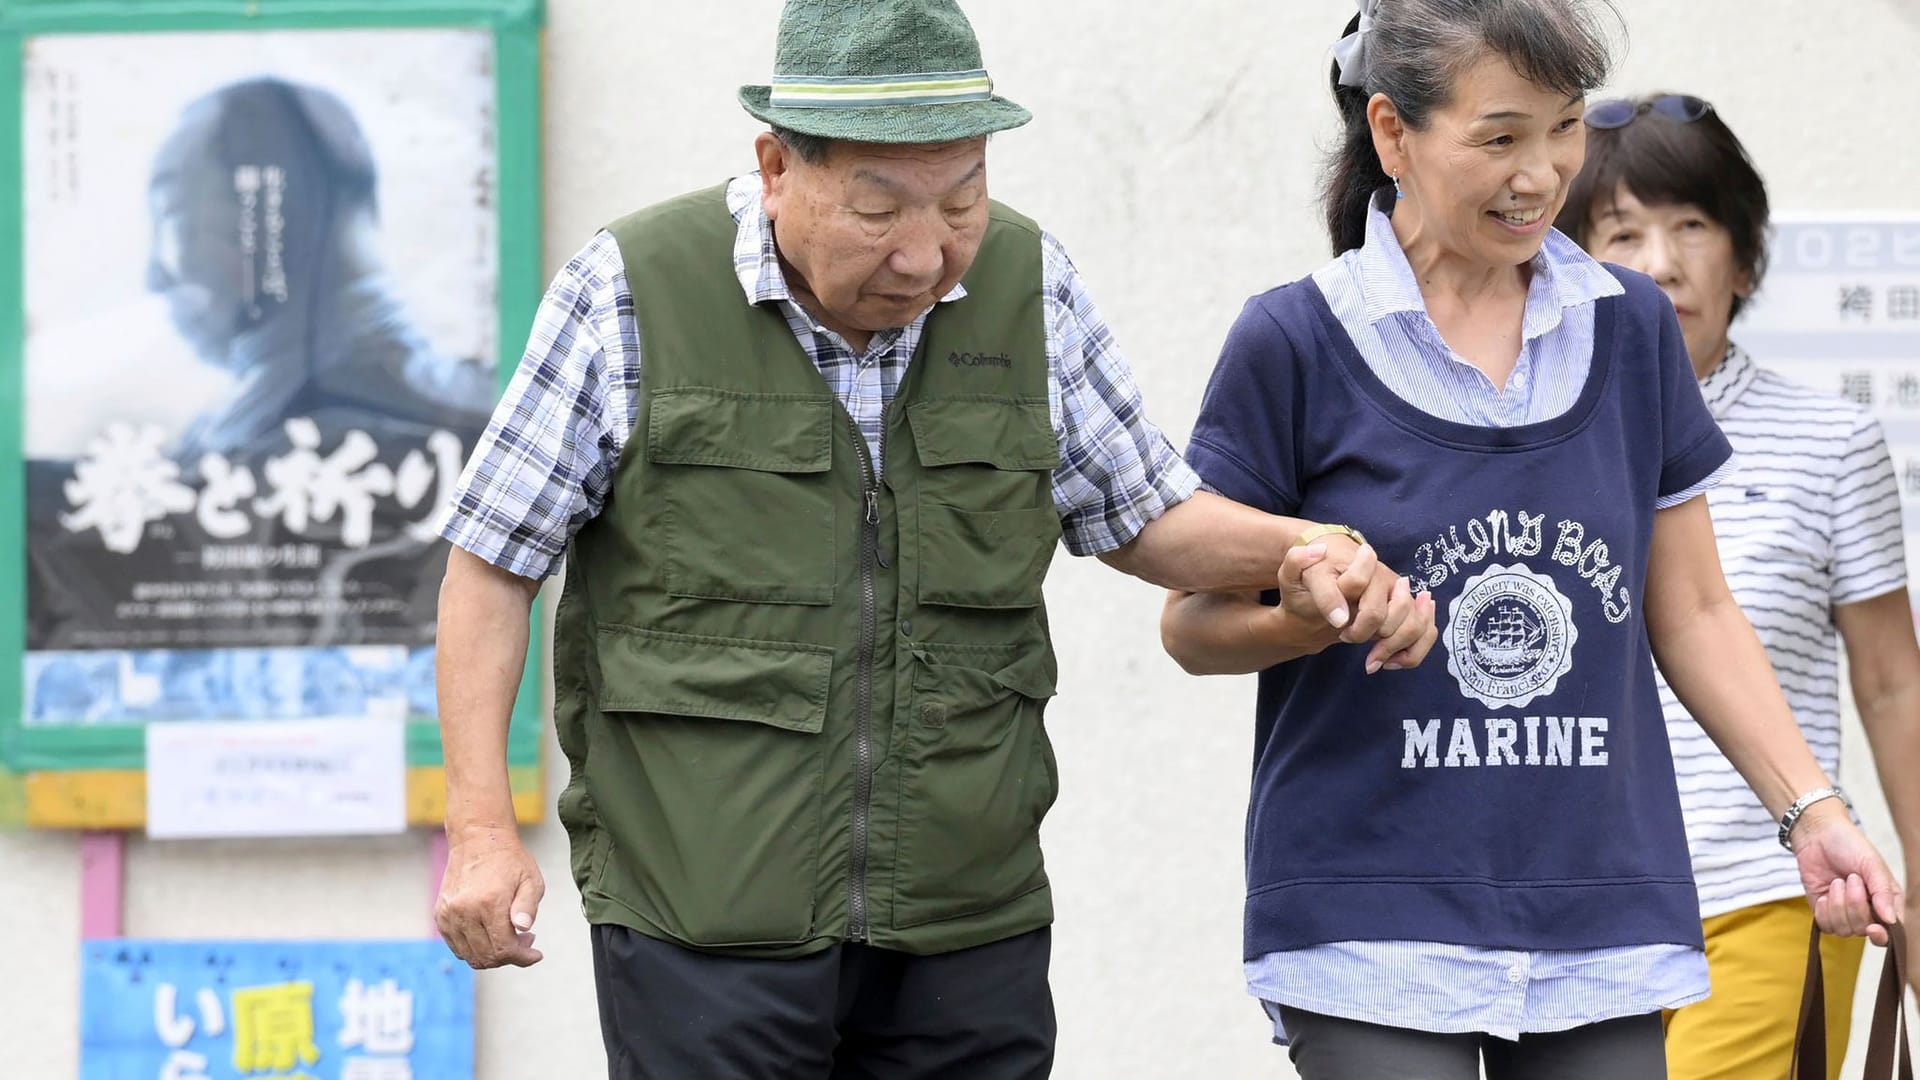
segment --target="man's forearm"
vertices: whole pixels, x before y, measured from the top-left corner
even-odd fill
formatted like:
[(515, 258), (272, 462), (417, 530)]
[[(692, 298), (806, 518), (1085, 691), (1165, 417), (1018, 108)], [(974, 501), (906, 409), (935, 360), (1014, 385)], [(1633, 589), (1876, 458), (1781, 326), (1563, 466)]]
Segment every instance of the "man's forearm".
[(1269, 514), (1202, 491), (1150, 523), (1130, 544), (1100, 558), (1115, 568), (1171, 590), (1209, 593), (1254, 591), (1275, 588), (1280, 563), (1301, 532), (1313, 523)]
[(530, 604), (539, 584), (497, 569), (465, 551), (454, 549), (441, 590), (438, 620), (437, 687), (447, 784), (446, 826), (449, 836), (472, 830), (511, 827), (515, 821), (507, 764), (508, 729), (527, 654)]

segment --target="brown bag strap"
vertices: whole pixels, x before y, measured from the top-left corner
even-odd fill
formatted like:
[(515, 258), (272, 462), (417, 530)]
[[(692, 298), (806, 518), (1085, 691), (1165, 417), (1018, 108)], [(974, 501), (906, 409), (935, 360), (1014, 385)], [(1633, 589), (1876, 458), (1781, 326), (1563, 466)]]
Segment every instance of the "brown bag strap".
[[(1891, 941), (1883, 967), (1866, 1054), (1865, 1080), (1914, 1080), (1904, 1009), (1907, 965), (1905, 926), (1891, 927)], [(1821, 934), (1816, 924), (1811, 934), (1806, 978), (1799, 1017), (1790, 1080), (1825, 1080), (1827, 1073), (1827, 1043), (1824, 983), (1820, 947)]]
[[(1891, 939), (1875, 1006), (1866, 1059), (1866, 1077), (1870, 1080), (1913, 1080), (1914, 1074), (1907, 1032), (1904, 1003), (1907, 980), (1906, 926), (1898, 925), (1890, 928)], [(1896, 1054), (1898, 1065), (1897, 1078), (1895, 1073)]]
[(1791, 1080), (1827, 1080), (1827, 1041), (1823, 968), (1820, 946), (1821, 933), (1816, 922), (1812, 929), (1799, 1019), (1796, 1033)]

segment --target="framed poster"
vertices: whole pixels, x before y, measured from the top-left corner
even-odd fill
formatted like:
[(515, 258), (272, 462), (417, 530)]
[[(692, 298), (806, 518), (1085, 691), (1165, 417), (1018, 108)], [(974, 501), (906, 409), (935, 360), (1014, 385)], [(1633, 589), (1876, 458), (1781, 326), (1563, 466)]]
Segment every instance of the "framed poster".
[(213, 942), (104, 939), (82, 944), (80, 1080), (295, 1080), (471, 1080), (475, 1071), (474, 982), (472, 970), (437, 941)]
[[(148, 732), (170, 723), (318, 725), (316, 739), (363, 747), (374, 724), (404, 762), (405, 820), (437, 823), (445, 806), (433, 678), (437, 590), (449, 547), (437, 535), (454, 482), (484, 427), (539, 300), (538, 0), (155, 0), (137, 5), (90, 0), (0, 0), (0, 175), (19, 178), (19, 206), (0, 208), (0, 575), (22, 587), (0, 590), (0, 765), (0, 811), (46, 827), (136, 827), (145, 823)], [(525, 820), (540, 816), (538, 657), (530, 654), (509, 742), (517, 810)]]
[(1920, 216), (1911, 214), (1785, 215), (1776, 222), (1766, 277), (1752, 307), (1734, 327), (1733, 336), (1762, 364), (1793, 380), (1846, 398), (1868, 409), (1883, 424), (1900, 487), (1909, 583), (1920, 582)]

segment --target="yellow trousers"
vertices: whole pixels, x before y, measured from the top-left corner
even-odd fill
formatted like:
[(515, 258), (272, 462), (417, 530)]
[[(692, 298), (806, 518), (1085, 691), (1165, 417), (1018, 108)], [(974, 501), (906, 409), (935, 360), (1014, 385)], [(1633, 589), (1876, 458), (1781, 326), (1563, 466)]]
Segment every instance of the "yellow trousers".
[[(1666, 1014), (1668, 1080), (1779, 1080), (1788, 1076), (1803, 988), (1807, 945), (1813, 921), (1808, 900), (1796, 898), (1752, 906), (1703, 921), (1711, 984), (1710, 998)], [(1828, 1078), (1837, 1080), (1847, 1047), (1855, 988), (1865, 949), (1865, 939), (1826, 937), (1822, 944), (1829, 1055)]]

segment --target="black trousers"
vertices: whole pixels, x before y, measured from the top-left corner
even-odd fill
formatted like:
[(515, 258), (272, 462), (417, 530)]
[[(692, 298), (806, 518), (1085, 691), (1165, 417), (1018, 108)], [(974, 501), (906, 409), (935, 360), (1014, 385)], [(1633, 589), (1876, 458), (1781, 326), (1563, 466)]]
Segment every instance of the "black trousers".
[(1488, 1080), (1665, 1080), (1664, 1024), (1659, 1013), (1615, 1019), (1551, 1034), (1526, 1034), (1516, 1042), (1479, 1034), (1449, 1035), (1425, 1033), (1330, 1017), (1282, 1006), (1290, 1054), (1302, 1080), (1479, 1080), (1483, 1061)]
[(611, 1080), (1044, 1080), (1051, 1071), (1056, 1031), (1049, 981), (1050, 931), (1043, 929), (990, 945), (934, 956), (917, 956), (849, 943), (797, 960), (758, 960), (704, 954), (656, 940), (621, 926), (594, 925), (592, 942), (599, 1007)]

